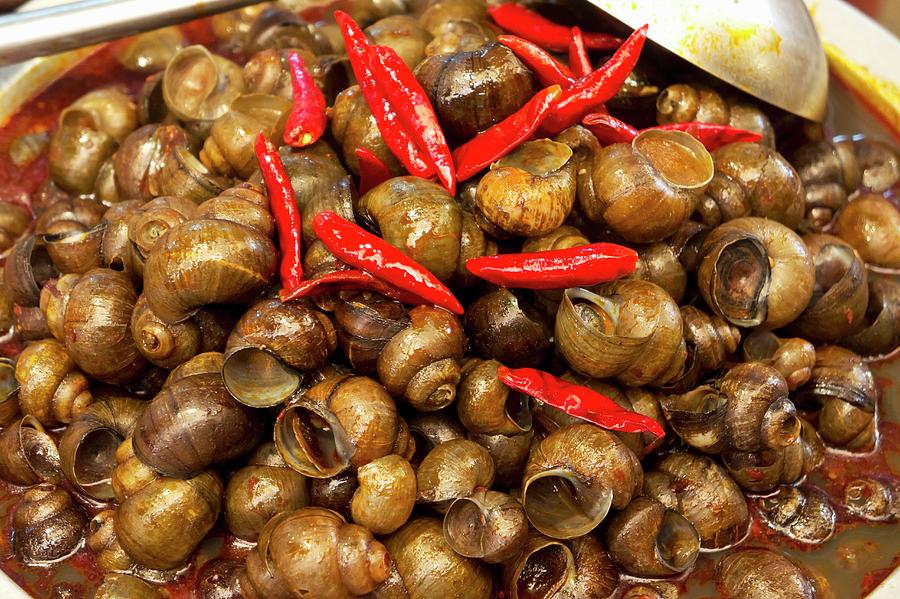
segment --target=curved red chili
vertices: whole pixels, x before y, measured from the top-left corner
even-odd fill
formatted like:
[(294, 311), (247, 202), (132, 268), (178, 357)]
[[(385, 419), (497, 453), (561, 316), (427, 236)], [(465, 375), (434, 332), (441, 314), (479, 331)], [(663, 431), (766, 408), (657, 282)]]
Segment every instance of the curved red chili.
[(387, 99), (395, 109), (401, 121), (413, 139), (433, 164), (439, 180), (447, 188), (451, 195), (455, 195), (456, 175), (450, 150), (431, 103), (422, 87), (416, 79), (412, 72), (395, 50), (386, 46), (375, 46), (372, 50), (372, 69)]
[(410, 174), (428, 179), (434, 172), (434, 166), (423, 153), (406, 130), (401, 124), (399, 117), (376, 80), (371, 65), (371, 47), (364, 33), (350, 16), (342, 11), (335, 11), (334, 15), (340, 27), (351, 66), (364, 98), (372, 113), (381, 134), (388, 148), (398, 159)]
[(629, 143), (641, 132), (651, 130), (676, 130), (688, 133), (697, 139), (711, 152), (724, 145), (739, 142), (757, 142), (763, 138), (761, 134), (724, 125), (696, 122), (675, 123), (638, 130), (623, 121), (604, 113), (594, 113), (586, 116), (581, 122), (598, 138), (601, 144), (606, 145), (617, 143)]
[(286, 173), (282, 162), (274, 146), (260, 133), (255, 140), (255, 152), (265, 184), (273, 218), (277, 229), (281, 254), (280, 274), (282, 285), (285, 289), (290, 290), (298, 286), (303, 278), (301, 247), (301, 217), (290, 180)]
[(582, 31), (576, 26), (571, 29), (571, 38), (568, 48), (568, 53), (570, 68), (577, 77), (583, 77), (590, 73), (593, 69), (586, 49)]
[(530, 69), (534, 72), (541, 84), (545, 86), (558, 85), (565, 89), (572, 85), (577, 79), (570, 69), (547, 52), (535, 44), (518, 36), (508, 35), (499, 35), (497, 41), (508, 48)]
[(584, 116), (614, 96), (618, 91), (636, 65), (645, 42), (648, 26), (644, 25), (632, 34), (606, 63), (586, 76), (580, 79), (563, 93), (550, 115), (541, 126), (541, 135), (552, 137), (568, 127), (581, 121)]
[(369, 150), (359, 146), (355, 151), (358, 161), (360, 174), (359, 195), (361, 196), (369, 190), (391, 178), (391, 172), (381, 159)]
[(328, 273), (318, 278), (304, 280), (295, 288), (281, 291), (280, 298), (283, 302), (330, 293), (353, 290), (370, 290), (404, 303), (413, 304), (425, 303), (423, 299), (408, 293), (374, 277), (368, 273), (357, 269), (348, 269)]
[(489, 128), (455, 150), (453, 156), (456, 163), (457, 178), (460, 182), (466, 180), (505, 155), (532, 136), (545, 118), (562, 91), (559, 86), (551, 86), (539, 92), (520, 109), (499, 123)]
[(629, 124), (606, 113), (592, 113), (584, 117), (581, 123), (594, 134), (602, 145), (608, 145), (616, 143), (630, 143), (638, 134), (638, 130)]
[(562, 410), (568, 414), (609, 430), (636, 433), (648, 432), (660, 438), (665, 435), (665, 431), (656, 420), (621, 407), (611, 399), (589, 388), (571, 383), (543, 371), (529, 368), (510, 369), (504, 366), (499, 366), (498, 373), (500, 380), (509, 387)]
[[(565, 52), (571, 39), (570, 30), (566, 27), (549, 20), (535, 12), (515, 3), (506, 3), (488, 7), (488, 12), (491, 17), (499, 26), (548, 50), (559, 52)], [(583, 36), (587, 48), (597, 50), (612, 50), (622, 43), (621, 39), (608, 34), (588, 32)]]
[(430, 272), (391, 244), (331, 211), (324, 211), (317, 214), (313, 220), (313, 227), (319, 240), (340, 260), (400, 289), (423, 299), (424, 301), (446, 309), (457, 314), (463, 314), (462, 306), (452, 293)]
[(296, 147), (308, 146), (321, 138), (326, 128), (327, 121), (325, 96), (319, 88), (300, 55), (296, 51), (290, 50), (287, 55), (292, 84), (293, 97), (292, 102), (292, 109), (288, 118), (283, 137), (286, 144)]
[(570, 248), (540, 252), (492, 255), (469, 259), (465, 266), (473, 275), (503, 287), (535, 289), (562, 289), (572, 287), (586, 287), (613, 280), (634, 272), (638, 256), (633, 249), (610, 243), (597, 243)]

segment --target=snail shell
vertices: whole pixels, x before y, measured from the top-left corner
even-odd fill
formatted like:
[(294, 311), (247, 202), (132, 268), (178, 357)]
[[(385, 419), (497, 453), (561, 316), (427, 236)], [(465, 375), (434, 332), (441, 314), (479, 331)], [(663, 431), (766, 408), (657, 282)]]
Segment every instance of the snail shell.
[(164, 72), (162, 81), (163, 97), (168, 108), (174, 115), (185, 121), (211, 121), (226, 113), (234, 100), (238, 98), (244, 89), (242, 70), (238, 65), (218, 55), (211, 53), (204, 46), (194, 45), (182, 49), (169, 61)]
[(493, 484), (495, 471), (493, 462), (487, 450), (477, 443), (464, 439), (454, 439), (435, 446), (426, 456), (416, 471), (417, 483), (417, 502), (429, 504), (441, 513), (446, 512), (453, 500), (462, 497), (467, 497), (478, 487), (490, 488)]
[(53, 438), (46, 433), (38, 420), (31, 416), (26, 416), (6, 425), (0, 435), (0, 479), (17, 485), (30, 486), (41, 482), (58, 483), (63, 479), (58, 450)]
[(4, 202), (0, 207), (0, 253), (4, 252), (13, 246), (17, 239), (25, 232), (32, 220), (31, 212), (25, 207), (15, 203), (9, 202)]
[(880, 356), (889, 354), (900, 345), (900, 283), (891, 277), (868, 273), (869, 289), (869, 301), (863, 319), (863, 325), (859, 332), (840, 341), (841, 344), (864, 356)]
[(164, 599), (166, 596), (162, 590), (134, 576), (126, 574), (113, 574), (104, 578), (103, 582), (98, 588), (94, 597), (96, 599)]
[(835, 511), (822, 491), (813, 487), (801, 488), (782, 486), (775, 495), (756, 499), (756, 506), (767, 525), (798, 542), (818, 545), (830, 538), (835, 530)]
[(865, 262), (872, 265), (891, 269), (900, 269), (900, 210), (894, 205), (880, 195), (864, 194), (849, 202), (839, 214), (834, 223), (833, 233), (854, 247)]
[(367, 375), (375, 374), (377, 360), (387, 342), (407, 326), (406, 308), (400, 303), (372, 293), (363, 293), (352, 297), (346, 298), (336, 304), (334, 311), (335, 323), (337, 327), (337, 339), (341, 349), (355, 371)]
[(830, 224), (835, 213), (846, 203), (848, 195), (858, 189), (861, 183), (862, 172), (856, 155), (854, 142), (849, 139), (831, 142), (822, 140), (812, 142), (800, 148), (794, 155), (791, 162), (797, 171), (805, 187), (806, 219), (817, 231)]
[(788, 388), (792, 391), (805, 384), (810, 378), (815, 361), (815, 347), (809, 342), (800, 338), (794, 338), (782, 339), (770, 332), (757, 328), (744, 339), (742, 348), (744, 359), (748, 361), (760, 362), (771, 366), (780, 372), (788, 384)]
[(32, 343), (23, 350), (16, 363), (15, 376), (19, 386), (18, 398), (22, 413), (33, 416), (39, 422), (49, 426), (70, 422), (84, 411), (93, 401), (87, 377), (76, 367), (75, 362), (62, 344), (52, 339), (46, 339)]
[(59, 276), (59, 272), (53, 263), (43, 240), (37, 241), (34, 235), (27, 235), (20, 238), (12, 247), (7, 255), (3, 271), (5, 294), (13, 303), (22, 306), (35, 306), (39, 305), (41, 289), (48, 280)]
[(469, 306), (464, 317), (464, 324), (466, 332), (478, 354), (483, 358), (496, 360), (510, 367), (537, 367), (542, 363), (550, 351), (552, 334), (545, 317), (525, 294), (516, 292), (503, 288), (498, 288), (482, 295)]
[(17, 504), (12, 519), (13, 539), (12, 543), (16, 556), (25, 563), (31, 565), (54, 562), (68, 557), (80, 547), (87, 519), (83, 511), (76, 505), (68, 492), (51, 484), (43, 483), (26, 490)]
[(805, 571), (781, 554), (761, 549), (743, 549), (732, 552), (719, 562), (716, 569), (716, 588), (727, 599), (762, 599), (775, 596), (785, 599), (815, 599), (820, 596), (812, 579)]
[(506, 494), (477, 488), (471, 496), (456, 499), (449, 508), (443, 521), (444, 537), (453, 550), (466, 557), (477, 558), (487, 563), (501, 563), (517, 555), (523, 547), (528, 535), (528, 521), (522, 506), (517, 500)]
[(895, 481), (886, 481), (865, 477), (849, 481), (844, 487), (843, 504), (851, 513), (868, 520), (881, 521), (885, 520), (894, 521), (900, 517), (900, 489)]
[(495, 360), (484, 361), (474, 358), (466, 363), (463, 370), (463, 377), (457, 390), (457, 416), (465, 428), (471, 433), (513, 435), (527, 432), (531, 427), (531, 414), (528, 397), (510, 389), (499, 380), (497, 372), (501, 364)]
[(122, 548), (118, 541), (115, 530), (115, 519), (116, 509), (107, 509), (96, 514), (88, 524), (88, 531), (86, 539), (86, 546), (94, 554), (101, 571), (130, 571), (135, 565), (134, 561)]
[(353, 494), (350, 506), (353, 521), (367, 528), (375, 534), (389, 534), (400, 528), (409, 518), (415, 505), (417, 485), (415, 472), (407, 460), (397, 455), (389, 455), (377, 459), (359, 468), (357, 473), (358, 487)]

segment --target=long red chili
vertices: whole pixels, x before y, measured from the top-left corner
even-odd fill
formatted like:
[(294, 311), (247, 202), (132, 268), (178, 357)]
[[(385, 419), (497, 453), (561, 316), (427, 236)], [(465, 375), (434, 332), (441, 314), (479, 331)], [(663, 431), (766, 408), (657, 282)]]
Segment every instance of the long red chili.
[(450, 150), (430, 100), (410, 69), (394, 49), (386, 46), (375, 46), (372, 50), (372, 68), (388, 100), (396, 110), (401, 121), (418, 146), (428, 157), (435, 168), (439, 180), (447, 188), (451, 195), (455, 195), (456, 175)]
[(368, 273), (357, 269), (348, 269), (328, 273), (318, 278), (304, 280), (296, 287), (282, 294), (282, 301), (288, 301), (330, 293), (353, 290), (370, 290), (404, 303), (413, 304), (419, 304), (424, 303), (423, 299), (408, 293), (372, 276)]
[[(488, 7), (488, 12), (492, 19), (501, 27), (550, 51), (565, 52), (571, 39), (570, 31), (567, 27), (553, 22), (521, 5), (514, 3), (507, 3)], [(588, 49), (599, 50), (612, 50), (622, 43), (621, 39), (607, 34), (590, 32), (585, 32), (584, 37), (585, 44)]]
[(301, 218), (290, 179), (286, 173), (282, 162), (274, 146), (262, 134), (258, 134), (255, 143), (255, 152), (267, 191), (271, 210), (278, 234), (281, 253), (280, 275), (283, 288), (289, 291), (298, 286), (303, 279), (301, 247)]
[(578, 26), (571, 28), (571, 39), (569, 43), (568, 50), (569, 63), (572, 71), (578, 78), (583, 77), (593, 71), (585, 45), (583, 33)]
[(498, 373), (500, 380), (509, 387), (529, 395), (542, 402), (563, 410), (568, 414), (610, 430), (635, 433), (649, 432), (660, 438), (665, 435), (665, 431), (658, 422), (651, 418), (622, 408), (611, 399), (589, 388), (571, 383), (543, 371), (529, 368), (510, 369), (504, 366), (499, 366)]
[(410, 174), (428, 179), (434, 172), (434, 166), (423, 153), (403, 126), (394, 108), (385, 96), (373, 73), (371, 62), (371, 47), (364, 33), (350, 16), (342, 11), (335, 11), (334, 15), (340, 26), (350, 64), (365, 99), (374, 117), (380, 132), (388, 148), (398, 159)]
[(460, 146), (453, 152), (458, 181), (466, 180), (505, 155), (530, 137), (546, 117), (562, 91), (559, 86), (554, 85), (539, 92), (520, 109), (499, 123), (484, 131), (468, 142)]
[(637, 62), (645, 42), (648, 26), (644, 25), (633, 33), (604, 65), (579, 80), (564, 92), (548, 118), (544, 122), (541, 128), (541, 134), (548, 137), (554, 136), (568, 127), (581, 121), (583, 117), (614, 96), (621, 87)]
[(561, 289), (573, 287), (586, 287), (613, 280), (634, 271), (638, 256), (634, 250), (613, 243), (596, 243), (572, 248), (529, 253), (503, 254), (471, 258), (466, 263), (466, 268), (474, 275), (502, 287), (537, 289)]
[(457, 314), (463, 314), (463, 308), (457, 299), (433, 274), (392, 245), (331, 211), (322, 211), (313, 218), (313, 227), (319, 240), (339, 259), (346, 263), (413, 295), (421, 297), (424, 301), (449, 310)]
[(545, 86), (558, 85), (565, 89), (572, 85), (577, 79), (570, 69), (547, 52), (535, 44), (518, 36), (508, 35), (499, 35), (497, 41), (508, 48), (530, 69), (535, 73), (541, 84)]
[(582, 122), (598, 139), (602, 145), (617, 143), (629, 143), (641, 132), (649, 130), (674, 130), (687, 132), (701, 142), (708, 151), (713, 151), (724, 145), (739, 142), (757, 142), (762, 139), (761, 134), (724, 125), (696, 122), (675, 123), (638, 130), (628, 124), (608, 114), (594, 113), (586, 116)]
[(358, 161), (360, 174), (359, 195), (361, 196), (369, 190), (391, 178), (391, 172), (381, 159), (369, 150), (359, 146), (355, 151)]
[(308, 146), (318, 140), (323, 134), (326, 128), (327, 121), (325, 96), (319, 88), (300, 55), (296, 51), (290, 50), (287, 56), (291, 77), (293, 94), (292, 109), (288, 118), (284, 133), (284, 140), (286, 144), (296, 147)]

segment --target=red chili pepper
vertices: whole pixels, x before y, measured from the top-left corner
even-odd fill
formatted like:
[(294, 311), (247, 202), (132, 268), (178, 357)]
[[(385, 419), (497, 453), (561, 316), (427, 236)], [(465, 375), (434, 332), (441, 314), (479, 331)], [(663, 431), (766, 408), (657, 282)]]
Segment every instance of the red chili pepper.
[(328, 273), (318, 278), (304, 280), (295, 288), (283, 292), (280, 298), (283, 302), (330, 293), (353, 290), (371, 290), (401, 302), (411, 304), (422, 304), (423, 300), (374, 277), (366, 272), (354, 269), (349, 269)]
[(503, 287), (535, 289), (559, 289), (590, 286), (615, 279), (634, 272), (638, 255), (634, 250), (615, 244), (605, 242), (563, 249), (529, 253), (503, 254), (471, 258), (466, 263), (466, 267), (473, 275)]
[(355, 151), (358, 161), (360, 174), (359, 195), (361, 196), (369, 190), (391, 178), (391, 172), (381, 159), (369, 150), (360, 146)]
[(430, 100), (410, 69), (394, 49), (384, 46), (377, 46), (372, 49), (372, 68), (388, 100), (395, 109), (407, 131), (434, 166), (439, 180), (447, 188), (451, 195), (455, 195), (456, 175), (450, 150)]
[(266, 187), (271, 210), (278, 234), (281, 253), (280, 275), (283, 288), (290, 290), (298, 286), (303, 279), (301, 248), (301, 217), (290, 180), (286, 173), (282, 162), (274, 146), (260, 133), (255, 140), (255, 152)]
[(542, 402), (563, 410), (568, 414), (587, 421), (609, 430), (636, 433), (649, 432), (660, 438), (666, 434), (660, 424), (652, 418), (624, 409), (611, 399), (589, 388), (571, 383), (543, 371), (529, 368), (510, 369), (501, 365), (498, 369), (498, 375), (501, 381), (510, 388), (520, 391)]
[(374, 117), (380, 132), (388, 148), (398, 159), (410, 174), (428, 179), (434, 172), (434, 166), (422, 152), (403, 126), (395, 109), (388, 100), (374, 76), (371, 63), (371, 47), (364, 33), (350, 16), (342, 11), (335, 11), (334, 15), (341, 29), (350, 63), (363, 95)]
[(639, 133), (637, 129), (625, 122), (612, 116), (607, 113), (593, 113), (584, 117), (582, 124), (586, 126), (597, 138), (601, 145), (610, 145), (616, 143), (630, 143)]
[(455, 150), (453, 156), (455, 161), (458, 181), (466, 180), (505, 155), (530, 137), (543, 121), (562, 91), (559, 86), (554, 85), (539, 92), (520, 109), (499, 123), (489, 128)]
[(641, 132), (651, 130), (671, 130), (684, 131), (697, 139), (705, 146), (708, 151), (713, 151), (724, 145), (739, 142), (757, 142), (763, 137), (758, 133), (723, 125), (695, 122), (675, 123), (638, 130), (627, 123), (607, 114), (595, 113), (586, 116), (582, 122), (597, 137), (601, 144), (606, 145), (617, 143), (629, 143)]
[(324, 133), (327, 121), (325, 96), (316, 84), (314, 79), (307, 68), (301, 56), (296, 51), (290, 50), (287, 55), (291, 77), (293, 94), (292, 107), (284, 132), (284, 140), (286, 144), (296, 147), (308, 146), (318, 140)]
[[(569, 29), (546, 18), (516, 3), (507, 3), (488, 7), (488, 12), (492, 18), (499, 26), (548, 50), (559, 52), (566, 52), (571, 37)], [(622, 43), (621, 39), (607, 34), (588, 32), (583, 35), (586, 47), (595, 50), (610, 50), (617, 47)]]
[(577, 80), (570, 69), (547, 52), (535, 44), (520, 37), (509, 35), (500, 35), (496, 40), (508, 48), (530, 69), (535, 73), (543, 86), (559, 85), (565, 90)]
[(550, 116), (545, 120), (541, 128), (541, 134), (547, 137), (552, 137), (568, 127), (581, 121), (584, 116), (614, 96), (621, 87), (637, 62), (645, 42), (648, 25), (644, 25), (633, 33), (604, 65), (579, 80), (563, 93)]
[(578, 26), (571, 28), (571, 40), (568, 47), (569, 64), (572, 70), (577, 77), (584, 77), (593, 71), (585, 44), (583, 34)]
[(711, 152), (727, 144), (739, 142), (759, 142), (762, 138), (762, 134), (728, 126), (697, 122), (686, 122), (684, 123), (675, 123), (654, 127), (652, 129), (684, 131), (696, 138)]
[(322, 211), (313, 218), (313, 227), (317, 236), (330, 251), (340, 260), (400, 289), (423, 299), (424, 301), (446, 309), (457, 314), (463, 314), (463, 307), (453, 295), (433, 274), (392, 245), (331, 211)]

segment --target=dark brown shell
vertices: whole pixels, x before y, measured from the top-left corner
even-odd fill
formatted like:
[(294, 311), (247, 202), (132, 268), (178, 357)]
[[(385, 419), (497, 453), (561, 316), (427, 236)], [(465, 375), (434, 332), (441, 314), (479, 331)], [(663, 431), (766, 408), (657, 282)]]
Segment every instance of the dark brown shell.
[(467, 308), (464, 320), (466, 332), (478, 354), (485, 359), (494, 359), (510, 367), (536, 367), (544, 361), (551, 347), (550, 338), (552, 334), (545, 317), (525, 294), (516, 292), (503, 288), (498, 288), (481, 296)]
[(79, 548), (88, 519), (84, 512), (74, 501), (68, 492), (51, 484), (44, 483), (30, 488), (21, 497), (12, 518), (13, 540), (12, 544), (17, 558), (30, 565), (53, 562), (66, 558)]

